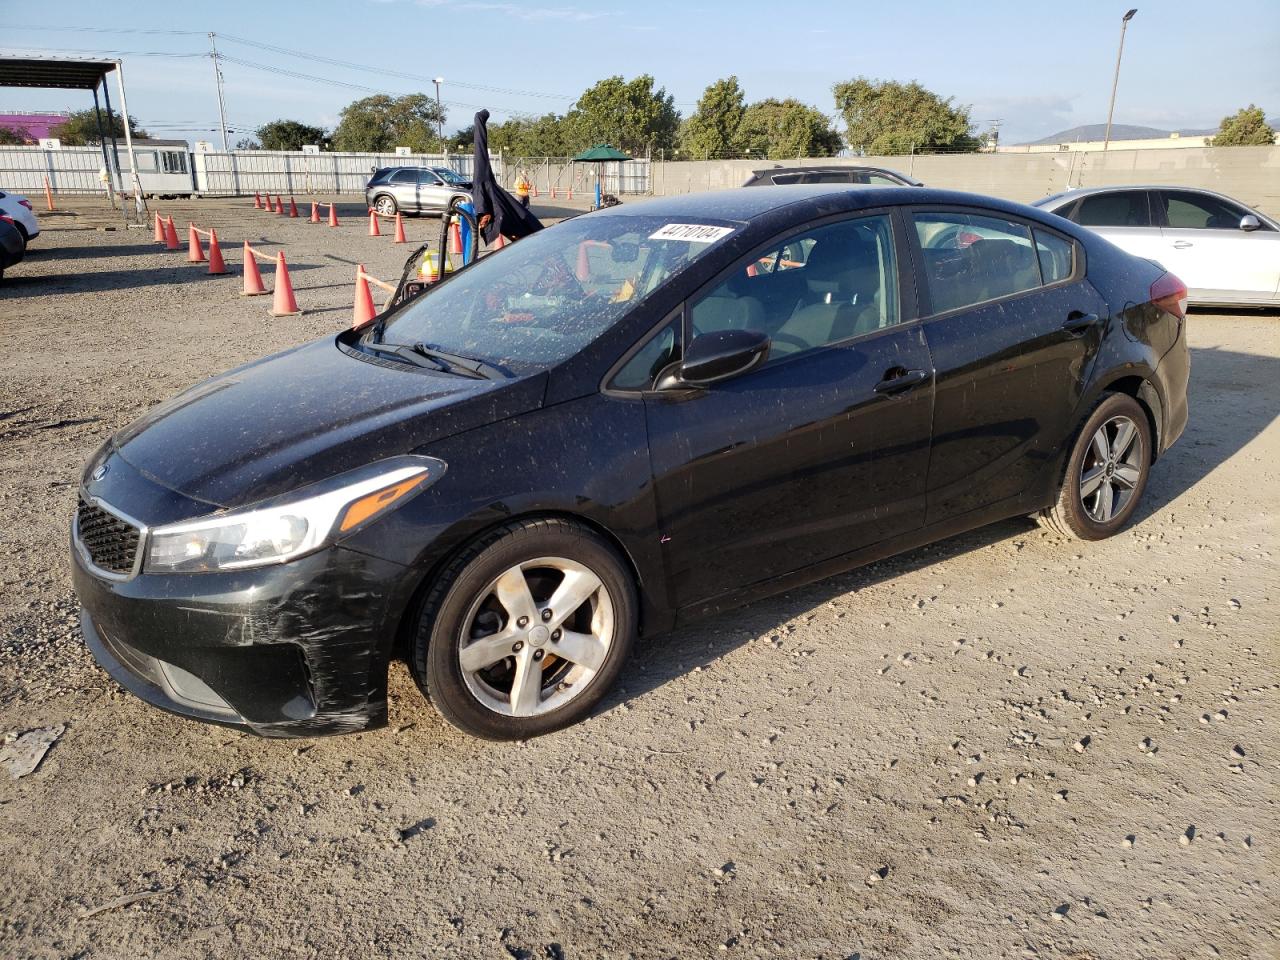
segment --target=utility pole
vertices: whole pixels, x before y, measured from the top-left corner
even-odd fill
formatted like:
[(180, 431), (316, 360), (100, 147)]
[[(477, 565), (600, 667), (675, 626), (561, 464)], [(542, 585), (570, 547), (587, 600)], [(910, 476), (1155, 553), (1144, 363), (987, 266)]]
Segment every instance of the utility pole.
[(444, 77), (435, 77), (434, 82), (436, 89), (436, 93), (438, 113), (438, 137), (443, 144), (443, 112), (441, 102), (440, 86), (444, 81)]
[(227, 124), (223, 88), (223, 77), (220, 69), (219, 56), (216, 49), (215, 34), (211, 31), (208, 35), (211, 43), (211, 57), (215, 74), (215, 82), (219, 108), (221, 133), (224, 152), (230, 152), (228, 140)]
[(1127, 11), (1122, 20), (1122, 26), (1119, 47), (1114, 76), (1104, 140), (1104, 153), (1108, 150), (1111, 132), (1114, 109), (1125, 36), (1128, 23), (1138, 11), (1134, 8)]
[(990, 140), (991, 145), (990, 152), (994, 153), (998, 152), (999, 136), (1000, 126), (1003, 122), (1003, 118), (999, 118), (988, 121), (992, 128)]

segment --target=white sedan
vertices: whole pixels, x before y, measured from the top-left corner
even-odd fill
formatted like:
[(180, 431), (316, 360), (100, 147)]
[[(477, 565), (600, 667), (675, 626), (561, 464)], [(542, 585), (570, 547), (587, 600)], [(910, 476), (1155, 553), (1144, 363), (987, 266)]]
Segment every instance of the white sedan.
[(1045, 198), (1033, 204), (1093, 230), (1129, 253), (1156, 261), (1183, 280), (1188, 288), (1190, 302), (1203, 305), (1244, 306), (1280, 306), (1280, 223), (1233, 199), (1210, 191), (1186, 188), (1132, 186), (1078, 189)]
[(37, 237), (41, 230), (31, 204), (25, 196), (17, 194), (0, 191), (0, 214), (11, 218), (22, 237), (24, 245)]

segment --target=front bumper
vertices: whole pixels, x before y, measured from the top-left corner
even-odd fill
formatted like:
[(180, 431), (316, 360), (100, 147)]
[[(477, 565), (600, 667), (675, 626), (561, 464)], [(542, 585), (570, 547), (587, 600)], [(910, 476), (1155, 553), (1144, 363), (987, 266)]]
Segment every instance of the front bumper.
[(336, 546), (289, 563), (237, 572), (175, 575), (140, 575), (124, 581), (103, 579), (90, 569), (73, 546), (73, 584), (82, 605), (82, 626), (86, 645), (104, 669), (133, 694), (158, 707), (194, 719), (227, 725), (267, 736), (292, 737), (350, 733), (386, 724), (386, 675), (395, 633), (412, 591), (411, 572), (405, 567)]

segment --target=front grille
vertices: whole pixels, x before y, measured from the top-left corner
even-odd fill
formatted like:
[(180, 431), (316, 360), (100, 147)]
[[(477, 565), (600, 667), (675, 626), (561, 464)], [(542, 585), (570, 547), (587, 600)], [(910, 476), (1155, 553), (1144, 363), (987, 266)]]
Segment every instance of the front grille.
[(76, 523), (77, 538), (84, 548), (94, 566), (106, 572), (124, 575), (133, 571), (139, 547), (140, 537), (139, 529), (93, 503), (81, 498), (77, 508)]

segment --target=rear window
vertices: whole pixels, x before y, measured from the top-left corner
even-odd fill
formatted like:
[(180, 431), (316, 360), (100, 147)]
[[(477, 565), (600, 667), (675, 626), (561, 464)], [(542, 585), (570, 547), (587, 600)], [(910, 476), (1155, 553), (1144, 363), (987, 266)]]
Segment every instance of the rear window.
[(926, 280), (933, 312), (944, 312), (1008, 296), (1038, 287), (1041, 283), (1037, 252), (1033, 247), (1030, 228), (1024, 224), (999, 218), (965, 213), (917, 213), (913, 217), (924, 260)]
[(1084, 226), (1095, 227), (1143, 227), (1151, 225), (1146, 193), (1142, 191), (1124, 191), (1113, 193), (1095, 194), (1083, 197), (1070, 219)]

